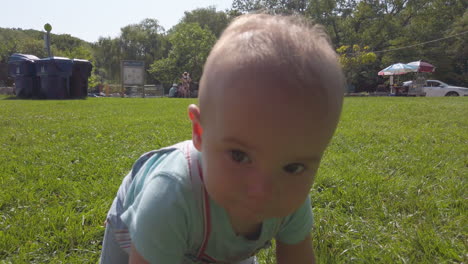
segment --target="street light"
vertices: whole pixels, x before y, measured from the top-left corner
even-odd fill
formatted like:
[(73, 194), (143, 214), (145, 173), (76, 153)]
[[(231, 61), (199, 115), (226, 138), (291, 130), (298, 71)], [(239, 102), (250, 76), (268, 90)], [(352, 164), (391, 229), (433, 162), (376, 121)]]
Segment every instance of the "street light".
[(44, 30), (45, 29), (47, 33), (44, 36), (45, 45), (45, 49), (47, 50), (48, 57), (51, 57), (50, 42), (50, 31), (52, 30), (52, 26), (48, 23), (47, 22), (44, 26)]

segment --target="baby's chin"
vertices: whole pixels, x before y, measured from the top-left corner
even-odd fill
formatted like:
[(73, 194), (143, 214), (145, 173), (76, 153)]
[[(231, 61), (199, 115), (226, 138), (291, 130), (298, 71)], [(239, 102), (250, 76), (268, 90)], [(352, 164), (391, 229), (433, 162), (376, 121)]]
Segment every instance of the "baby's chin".
[(256, 209), (248, 209), (246, 208), (240, 212), (238, 211), (236, 215), (242, 219), (245, 219), (245, 221), (253, 223), (260, 223), (265, 221), (266, 220), (274, 218), (283, 218), (291, 214), (294, 211), (286, 210), (272, 210), (264, 209), (266, 210)]

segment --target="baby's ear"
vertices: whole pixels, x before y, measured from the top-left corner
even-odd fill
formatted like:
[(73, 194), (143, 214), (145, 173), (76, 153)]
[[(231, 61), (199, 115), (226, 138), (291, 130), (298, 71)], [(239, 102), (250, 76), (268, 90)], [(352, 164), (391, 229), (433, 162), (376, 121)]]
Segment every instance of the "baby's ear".
[(202, 128), (200, 122), (200, 110), (197, 105), (192, 104), (188, 106), (188, 111), (189, 117), (192, 123), (192, 140), (194, 145), (197, 150), (201, 152), (202, 134), (203, 133)]

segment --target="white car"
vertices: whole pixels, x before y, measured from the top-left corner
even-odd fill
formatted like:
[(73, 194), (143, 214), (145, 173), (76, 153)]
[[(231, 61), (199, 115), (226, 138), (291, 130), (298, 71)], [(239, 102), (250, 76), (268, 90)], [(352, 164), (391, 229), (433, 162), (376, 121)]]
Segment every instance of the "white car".
[[(425, 92), (426, 96), (430, 97), (443, 96), (468, 96), (468, 88), (464, 87), (462, 87), (452, 86), (438, 80), (428, 80), (427, 79), (426, 84), (423, 88), (423, 92)], [(403, 83), (403, 86), (411, 86), (412, 82), (413, 81), (408, 81)]]

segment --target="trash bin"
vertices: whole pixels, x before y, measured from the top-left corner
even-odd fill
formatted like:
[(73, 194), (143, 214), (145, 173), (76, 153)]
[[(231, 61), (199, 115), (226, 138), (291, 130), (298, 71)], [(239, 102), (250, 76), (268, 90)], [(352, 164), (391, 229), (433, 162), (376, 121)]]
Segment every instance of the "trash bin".
[(34, 55), (14, 53), (9, 57), (8, 62), (8, 70), (10, 76), (14, 77), (15, 83), (15, 93), (17, 97), (24, 98), (29, 98), (37, 96), (39, 93), (40, 87), (40, 83), (39, 79), (36, 75), (35, 63), (40, 59)]
[(77, 59), (73, 59), (72, 73), (70, 79), (70, 98), (83, 98), (87, 96), (88, 86), (88, 79), (91, 75), (92, 67), (92, 63), (86, 60)]
[(69, 81), (72, 71), (72, 60), (62, 57), (49, 57), (36, 61), (36, 73), (40, 78), (40, 92), (39, 96), (42, 98), (51, 99), (66, 99), (70, 98), (70, 85)]

